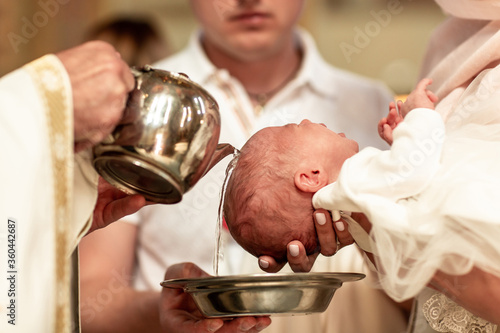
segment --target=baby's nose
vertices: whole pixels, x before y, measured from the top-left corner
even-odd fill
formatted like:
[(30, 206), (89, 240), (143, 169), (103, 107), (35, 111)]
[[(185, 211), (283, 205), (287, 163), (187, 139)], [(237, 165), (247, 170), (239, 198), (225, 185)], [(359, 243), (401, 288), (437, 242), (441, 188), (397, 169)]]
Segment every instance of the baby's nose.
[(301, 121), (300, 125), (303, 125), (311, 123), (312, 122), (307, 119), (305, 119)]

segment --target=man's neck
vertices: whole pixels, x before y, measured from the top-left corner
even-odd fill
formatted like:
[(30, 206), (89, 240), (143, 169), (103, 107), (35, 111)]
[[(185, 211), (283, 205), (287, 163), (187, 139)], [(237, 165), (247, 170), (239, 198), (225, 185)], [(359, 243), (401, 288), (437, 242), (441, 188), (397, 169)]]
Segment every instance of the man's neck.
[(270, 54), (260, 57), (246, 58), (230, 55), (211, 43), (204, 41), (203, 45), (208, 57), (216, 67), (227, 69), (231, 75), (239, 80), (242, 84), (247, 92), (251, 94), (266, 94), (271, 92), (275, 93), (285, 86), (293, 77), (300, 66), (302, 59), (302, 53), (299, 47), (291, 37), (290, 41), (281, 48)]

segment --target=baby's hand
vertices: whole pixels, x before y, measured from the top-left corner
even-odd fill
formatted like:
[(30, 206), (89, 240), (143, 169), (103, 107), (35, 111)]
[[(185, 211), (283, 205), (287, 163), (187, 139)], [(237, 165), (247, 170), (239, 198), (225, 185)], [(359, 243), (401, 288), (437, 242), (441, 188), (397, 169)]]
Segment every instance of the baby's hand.
[(439, 99), (426, 87), (432, 83), (432, 79), (425, 78), (418, 83), (415, 89), (407, 97), (404, 103), (398, 100), (397, 105), (393, 102), (390, 103), (389, 108), (389, 113), (387, 117), (380, 120), (378, 126), (379, 136), (390, 145), (392, 145), (393, 139), (393, 131), (397, 126), (411, 110), (418, 108), (423, 108), (434, 109), (436, 103)]
[(401, 109), (402, 105), (402, 101), (397, 101), (397, 106), (393, 101), (389, 105), (389, 112), (387, 117), (380, 120), (378, 124), (378, 128), (379, 136), (390, 145), (392, 145), (393, 137), (392, 133), (395, 127), (402, 121), (403, 121), (403, 117), (399, 114), (398, 109)]
[(416, 108), (424, 108), (433, 109), (435, 108), (435, 104), (438, 100), (437, 96), (426, 88), (432, 83), (432, 79), (424, 78), (419, 82), (414, 90), (410, 93), (400, 109), (401, 115), (403, 118), (412, 110)]

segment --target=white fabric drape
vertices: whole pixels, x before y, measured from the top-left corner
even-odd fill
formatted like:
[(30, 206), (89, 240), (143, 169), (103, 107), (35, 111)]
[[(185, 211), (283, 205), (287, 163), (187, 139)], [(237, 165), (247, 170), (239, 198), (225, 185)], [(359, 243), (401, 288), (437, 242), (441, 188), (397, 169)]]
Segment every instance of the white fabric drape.
[[(89, 151), (73, 158), (73, 114), (71, 84), (63, 66), (56, 56), (49, 54), (0, 79), (0, 144), (3, 156), (0, 171), (0, 268), (3, 275), (0, 281), (0, 313), (0, 332), (70, 332), (76, 326), (74, 312), (70, 305), (71, 293), (70, 279), (71, 275), (70, 255), (74, 251), (79, 240), (88, 229), (97, 193), (93, 184), (98, 178), (89, 163)], [(6, 228), (9, 220), (15, 221), (16, 230)], [(9, 249), (14, 255), (10, 258), (6, 257)], [(5, 274), (13, 278), (7, 281)]]
[(487, 272), (500, 276), (500, 245), (498, 238), (500, 227), (500, 208), (497, 203), (500, 193), (500, 174), (496, 152), (500, 151), (500, 88), (500, 67), (483, 72), (471, 83), (444, 124), (433, 110), (413, 110), (394, 131), (394, 142), (389, 153), (370, 148), (364, 150), (346, 161), (336, 182), (318, 191), (313, 198), (313, 205), (318, 208), (363, 212), (367, 215), (373, 226), (370, 233), (381, 284), (385, 291), (395, 300), (402, 300), (417, 296), (425, 287), (438, 269), (453, 276), (467, 274), (474, 265)]

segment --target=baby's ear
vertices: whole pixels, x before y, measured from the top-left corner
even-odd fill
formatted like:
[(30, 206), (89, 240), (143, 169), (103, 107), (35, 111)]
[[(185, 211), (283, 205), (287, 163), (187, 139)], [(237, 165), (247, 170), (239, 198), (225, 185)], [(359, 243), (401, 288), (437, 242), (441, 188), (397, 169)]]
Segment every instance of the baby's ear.
[(295, 185), (300, 191), (305, 192), (315, 193), (321, 188), (328, 184), (328, 178), (326, 173), (324, 169), (320, 168), (310, 169), (312, 168), (299, 168), (295, 174), (294, 179)]

